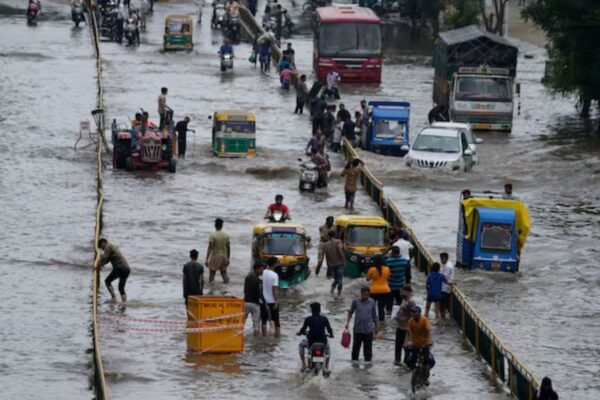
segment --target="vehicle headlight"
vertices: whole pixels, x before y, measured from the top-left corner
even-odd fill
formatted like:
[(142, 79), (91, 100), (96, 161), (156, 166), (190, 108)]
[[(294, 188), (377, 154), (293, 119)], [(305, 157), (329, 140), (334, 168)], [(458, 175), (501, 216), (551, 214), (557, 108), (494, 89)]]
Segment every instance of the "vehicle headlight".
[(300, 271), (301, 269), (301, 265), (296, 265), (295, 268), (296, 271)]
[(162, 150), (165, 151), (167, 150), (167, 146), (166, 145), (162, 145)]
[(405, 163), (407, 166), (411, 166), (413, 161), (413, 160), (410, 156), (406, 155), (405, 156)]
[(455, 160), (455, 161), (448, 162), (448, 164), (447, 164), (450, 169), (454, 171), (454, 170), (458, 170), (460, 167), (460, 162), (459, 160)]
[(351, 255), (350, 257), (350, 261), (354, 262), (358, 262), (358, 256), (356, 255)]

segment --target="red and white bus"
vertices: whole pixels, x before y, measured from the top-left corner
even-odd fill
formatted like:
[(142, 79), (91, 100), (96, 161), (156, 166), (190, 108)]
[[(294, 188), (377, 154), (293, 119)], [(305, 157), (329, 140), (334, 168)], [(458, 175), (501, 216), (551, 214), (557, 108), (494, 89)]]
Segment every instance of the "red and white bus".
[(319, 80), (324, 81), (328, 72), (333, 68), (340, 76), (343, 82), (381, 82), (381, 75), (383, 63), (381, 30), (379, 17), (369, 8), (346, 5), (334, 5), (317, 9), (317, 21), (314, 40), (314, 68)]

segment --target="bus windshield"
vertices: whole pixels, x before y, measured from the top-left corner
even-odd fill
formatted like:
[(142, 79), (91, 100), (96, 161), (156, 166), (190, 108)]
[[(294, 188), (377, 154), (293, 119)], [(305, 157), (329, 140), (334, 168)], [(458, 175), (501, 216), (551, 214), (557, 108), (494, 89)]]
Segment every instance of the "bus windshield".
[(485, 101), (508, 102), (512, 100), (512, 90), (510, 80), (505, 78), (491, 78), (467, 76), (467, 77), (459, 77), (456, 87), (456, 100), (463, 101)]
[(303, 237), (301, 235), (293, 233), (271, 233), (265, 237), (262, 250), (265, 254), (282, 255), (296, 256), (305, 254), (305, 246)]
[(481, 238), (481, 250), (485, 251), (507, 253), (511, 252), (512, 244), (512, 224), (504, 224), (484, 223), (482, 227)]
[(381, 35), (379, 25), (375, 24), (351, 22), (346, 23), (324, 24), (320, 26), (319, 39), (319, 56), (369, 56), (380, 55), (381, 51)]
[(386, 228), (381, 226), (380, 227), (372, 226), (351, 226), (348, 231), (346, 243), (350, 245), (377, 247), (384, 247), (386, 244)]

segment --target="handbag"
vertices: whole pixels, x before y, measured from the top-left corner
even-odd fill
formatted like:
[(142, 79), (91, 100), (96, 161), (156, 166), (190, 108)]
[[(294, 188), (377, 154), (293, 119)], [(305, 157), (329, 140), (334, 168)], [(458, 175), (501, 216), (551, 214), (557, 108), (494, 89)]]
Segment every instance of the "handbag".
[(350, 332), (346, 329), (342, 334), (341, 339), (341, 345), (346, 348), (350, 347), (351, 341), (351, 336)]
[(256, 53), (252, 52), (248, 59), (248, 61), (251, 63), (256, 63)]

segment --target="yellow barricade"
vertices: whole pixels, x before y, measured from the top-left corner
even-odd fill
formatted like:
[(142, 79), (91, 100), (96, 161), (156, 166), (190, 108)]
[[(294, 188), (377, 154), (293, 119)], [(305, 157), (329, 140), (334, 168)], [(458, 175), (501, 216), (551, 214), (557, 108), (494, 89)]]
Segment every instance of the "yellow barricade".
[(188, 301), (188, 312), (190, 319), (188, 327), (193, 329), (198, 327), (198, 332), (189, 332), (187, 338), (188, 350), (193, 352), (212, 353), (230, 353), (243, 352), (244, 346), (243, 325), (244, 301), (235, 297), (215, 296), (189, 296)]

